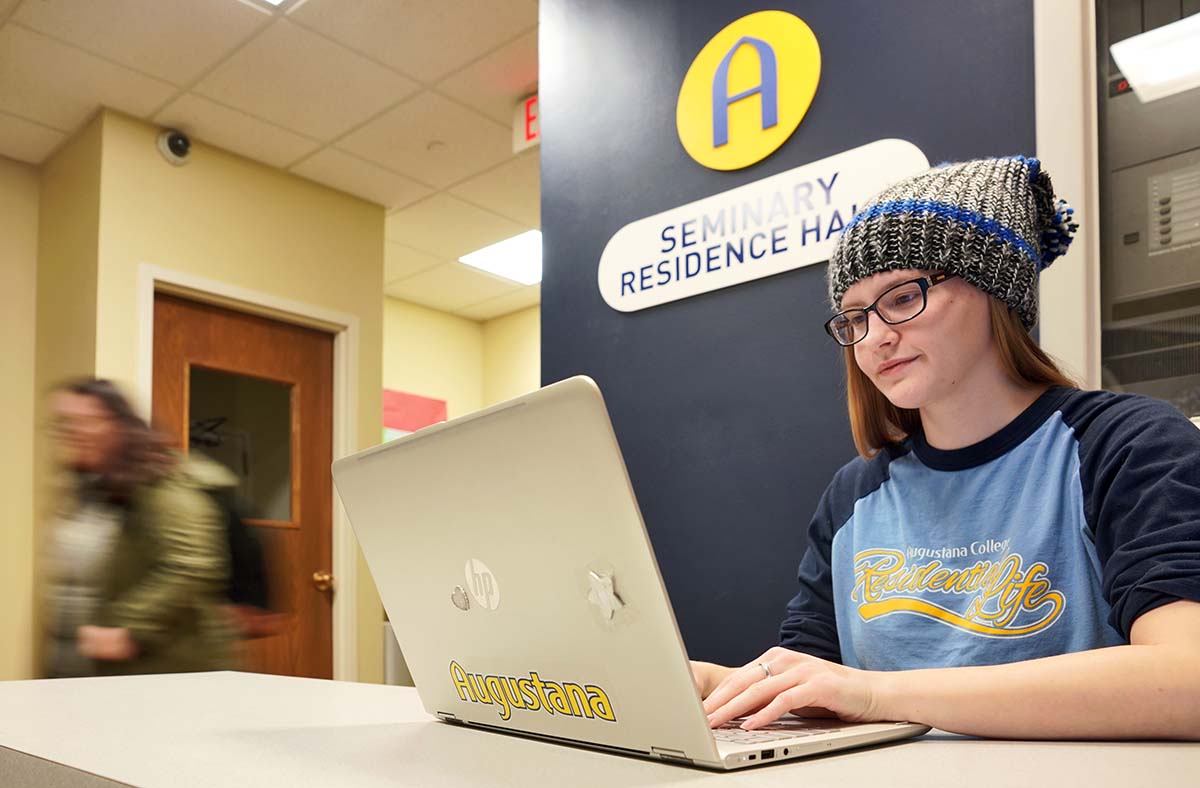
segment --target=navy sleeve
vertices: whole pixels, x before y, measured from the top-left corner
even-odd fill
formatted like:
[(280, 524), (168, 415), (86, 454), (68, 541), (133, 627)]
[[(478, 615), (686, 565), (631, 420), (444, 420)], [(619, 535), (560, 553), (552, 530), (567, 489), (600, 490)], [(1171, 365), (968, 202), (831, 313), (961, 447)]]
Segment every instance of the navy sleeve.
[(1080, 472), (1085, 512), (1102, 566), (1102, 588), (1111, 607), (1110, 623), (1128, 640), (1134, 621), (1150, 610), (1181, 599), (1200, 601), (1200, 429), (1168, 404), (1147, 397), (1099, 393), (1081, 396), (1082, 404), (1076, 411), (1076, 433), (1079, 437)]
[(824, 493), (808, 528), (808, 546), (798, 570), (799, 592), (787, 605), (787, 614), (780, 628), (780, 646), (839, 663), (841, 658), (833, 600), (831, 558), (833, 530), (831, 503), (833, 484)]
[(869, 461), (856, 457), (840, 469), (822, 496), (808, 529), (808, 547), (800, 564), (798, 573), (799, 591), (787, 606), (787, 613), (780, 630), (780, 645), (834, 662), (842, 662), (833, 597), (832, 558), (832, 545), (835, 533), (851, 518), (856, 502), (878, 488), (888, 477), (890, 463), (910, 450), (910, 446), (890, 445)]

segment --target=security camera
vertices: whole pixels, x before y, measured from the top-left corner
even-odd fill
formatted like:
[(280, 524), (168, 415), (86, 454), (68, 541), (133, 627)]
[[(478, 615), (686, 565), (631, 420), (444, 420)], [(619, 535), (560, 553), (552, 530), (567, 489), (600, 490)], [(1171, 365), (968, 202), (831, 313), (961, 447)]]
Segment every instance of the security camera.
[(187, 135), (177, 130), (168, 129), (161, 132), (157, 139), (157, 146), (160, 152), (167, 161), (176, 166), (181, 166), (187, 162), (191, 146), (191, 142)]

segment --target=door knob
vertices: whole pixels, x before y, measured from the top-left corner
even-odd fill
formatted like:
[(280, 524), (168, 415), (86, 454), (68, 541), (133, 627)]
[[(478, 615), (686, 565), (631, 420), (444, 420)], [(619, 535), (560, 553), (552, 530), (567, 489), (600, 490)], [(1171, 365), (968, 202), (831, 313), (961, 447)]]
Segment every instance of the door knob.
[(320, 591), (326, 591), (331, 589), (334, 584), (334, 579), (332, 574), (327, 571), (320, 570), (314, 572), (312, 576), (312, 581), (315, 588)]

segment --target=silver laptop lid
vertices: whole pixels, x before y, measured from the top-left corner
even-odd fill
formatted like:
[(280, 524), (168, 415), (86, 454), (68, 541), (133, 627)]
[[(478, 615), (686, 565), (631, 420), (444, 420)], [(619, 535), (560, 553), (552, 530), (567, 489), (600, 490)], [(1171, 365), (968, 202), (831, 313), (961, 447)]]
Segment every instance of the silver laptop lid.
[(656, 751), (709, 762), (718, 759), (693, 682), (677, 627), (600, 392), (591, 379), (576, 377), (333, 463), (335, 482), (427, 711), (463, 721), (642, 752)]

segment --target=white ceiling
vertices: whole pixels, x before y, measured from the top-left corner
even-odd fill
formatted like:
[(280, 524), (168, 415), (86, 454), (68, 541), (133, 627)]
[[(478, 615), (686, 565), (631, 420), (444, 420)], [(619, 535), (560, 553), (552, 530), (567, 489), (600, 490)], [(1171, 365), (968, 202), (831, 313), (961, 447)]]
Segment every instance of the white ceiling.
[(541, 225), (538, 150), (512, 155), (511, 124), (514, 106), (537, 88), (537, 0), (289, 0), (275, 11), (257, 0), (0, 0), (0, 155), (37, 165), (51, 155), (102, 105), (163, 126), (177, 128), (202, 141), (386, 206), (385, 294), (476, 320), (489, 319), (539, 303), (541, 292), (458, 264), (457, 256)]

